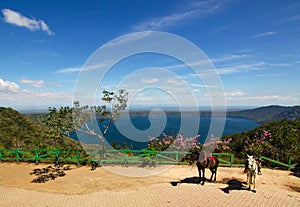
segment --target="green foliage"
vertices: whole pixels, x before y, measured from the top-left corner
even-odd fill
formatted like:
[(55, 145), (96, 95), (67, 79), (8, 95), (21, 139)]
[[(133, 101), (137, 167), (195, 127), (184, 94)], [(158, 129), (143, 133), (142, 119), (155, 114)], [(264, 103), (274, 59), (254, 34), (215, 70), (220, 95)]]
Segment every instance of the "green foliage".
[(118, 142), (112, 141), (112, 144), (111, 145), (114, 149), (119, 150), (132, 150), (133, 148), (132, 144), (129, 145), (125, 142)]
[(33, 121), (27, 116), (22, 114), (11, 108), (0, 107), (0, 148), (25, 148), (29, 149), (53, 147), (58, 148), (65, 148), (63, 147), (72, 148), (78, 148), (78, 143), (70, 138), (63, 137), (59, 134), (60, 142), (57, 142), (57, 139), (54, 140), (46, 136), (47, 129), (41, 125)]
[(99, 118), (100, 119), (96, 119), (101, 122), (107, 119), (109, 120), (103, 133), (105, 135), (108, 129), (112, 123), (118, 119), (120, 115), (120, 111), (125, 109), (127, 105), (127, 94), (125, 90), (119, 90), (118, 95), (113, 92), (103, 91), (102, 101), (111, 106), (111, 110), (107, 109), (106, 105), (100, 106), (91, 106), (93, 107), (85, 106), (80, 106), (79, 101), (74, 101), (74, 107), (62, 107), (58, 110), (55, 108), (49, 108), (49, 112), (46, 116), (43, 122), (48, 129), (46, 133), (46, 136), (51, 139), (55, 138), (60, 140), (59, 135), (64, 135), (69, 136), (73, 132), (78, 132), (78, 131), (97, 136), (104, 143), (104, 138), (99, 134), (97, 134), (94, 130), (89, 128), (88, 123), (92, 118), (92, 114), (96, 113)]
[(235, 154), (239, 158), (244, 158), (246, 155), (246, 153), (258, 156), (264, 156), (276, 160), (286, 162), (290, 156), (295, 162), (300, 162), (300, 118), (294, 120), (284, 120), (276, 122), (272, 122), (264, 124), (252, 130), (245, 132), (226, 136), (222, 138), (224, 140), (232, 137), (232, 141), (229, 145), (230, 149), (226, 152), (231, 152)]

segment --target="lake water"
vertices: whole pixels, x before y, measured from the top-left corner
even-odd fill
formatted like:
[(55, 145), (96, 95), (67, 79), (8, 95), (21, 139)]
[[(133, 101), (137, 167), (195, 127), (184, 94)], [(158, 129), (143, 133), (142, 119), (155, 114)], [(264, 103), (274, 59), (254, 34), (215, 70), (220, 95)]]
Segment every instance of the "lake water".
[[(179, 116), (159, 116), (151, 117), (150, 121), (148, 116), (131, 116), (130, 121), (122, 117), (114, 124), (110, 127), (105, 137), (106, 141), (110, 144), (113, 142), (122, 143), (127, 143), (127, 145), (132, 145), (134, 149), (141, 149), (146, 148), (149, 140), (149, 137), (152, 136), (156, 137), (162, 133), (166, 133), (168, 135), (184, 134), (185, 137), (191, 137), (196, 135), (200, 135), (199, 141), (203, 143), (206, 138), (211, 136), (214, 131), (214, 127), (210, 129), (211, 122), (211, 117), (201, 117), (199, 122), (201, 122), (197, 126), (198, 131), (194, 132), (195, 124), (200, 117), (190, 116), (184, 118), (185, 123), (183, 129), (181, 124), (182, 118)], [(230, 117), (224, 118), (214, 118), (220, 122), (225, 122), (224, 129), (222, 135), (223, 136), (235, 133), (249, 130), (259, 126), (259, 124), (249, 119)], [(84, 143), (95, 144), (100, 143), (98, 138), (86, 135), (80, 135), (80, 141)], [(103, 130), (103, 123), (99, 123), (99, 127)], [(211, 130), (212, 134), (208, 134), (209, 130)], [(77, 138), (74, 135), (73, 138)], [(181, 131), (178, 130), (181, 128)]]

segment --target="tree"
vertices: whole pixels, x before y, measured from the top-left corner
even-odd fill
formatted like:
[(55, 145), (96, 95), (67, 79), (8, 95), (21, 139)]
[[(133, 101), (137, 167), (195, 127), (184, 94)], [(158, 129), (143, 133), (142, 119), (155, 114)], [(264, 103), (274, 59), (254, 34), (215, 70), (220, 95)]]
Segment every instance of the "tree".
[[(128, 94), (123, 88), (116, 93), (104, 90), (103, 93), (102, 101), (107, 104), (111, 106), (109, 110), (106, 105), (98, 106), (80, 106), (79, 101), (74, 101), (74, 107), (61, 107), (58, 111), (55, 107), (47, 109), (50, 111), (42, 122), (48, 127), (47, 137), (50, 139), (56, 139), (56, 141), (61, 141), (64, 137), (61, 135), (68, 136), (74, 132), (81, 132), (96, 136), (101, 140), (103, 147), (104, 147), (104, 136), (111, 125), (113, 123), (120, 117), (120, 112), (126, 108), (128, 99)], [(88, 123), (92, 118), (93, 113), (98, 115), (97, 121), (102, 122), (108, 119), (108, 123), (104, 127), (103, 136), (95, 131), (89, 127)]]

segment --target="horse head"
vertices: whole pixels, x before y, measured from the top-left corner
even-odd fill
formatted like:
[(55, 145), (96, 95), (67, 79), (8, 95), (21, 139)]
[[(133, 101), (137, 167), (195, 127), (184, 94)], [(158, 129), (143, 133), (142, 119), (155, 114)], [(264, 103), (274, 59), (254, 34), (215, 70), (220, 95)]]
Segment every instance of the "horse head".
[(248, 159), (247, 160), (248, 169), (253, 169), (253, 168), (256, 163), (256, 161), (254, 157), (255, 156), (251, 156), (247, 154)]
[(193, 151), (192, 153), (191, 151), (190, 157), (189, 164), (193, 164), (196, 160), (197, 162), (199, 158), (199, 153), (195, 151)]

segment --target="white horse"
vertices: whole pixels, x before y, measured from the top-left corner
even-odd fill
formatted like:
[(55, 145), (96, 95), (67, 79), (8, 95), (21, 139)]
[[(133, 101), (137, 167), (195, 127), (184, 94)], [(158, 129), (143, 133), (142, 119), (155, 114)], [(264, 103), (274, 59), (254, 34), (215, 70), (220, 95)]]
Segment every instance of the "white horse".
[(253, 183), (253, 189), (255, 192), (255, 183), (256, 177), (258, 173), (259, 169), (258, 168), (258, 164), (256, 160), (255, 160), (253, 156), (246, 155), (248, 156), (247, 164), (246, 162), (247, 166), (247, 183), (249, 187), (249, 190), (251, 190), (251, 186)]

